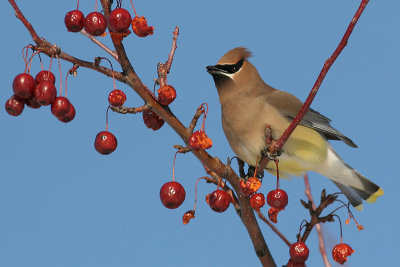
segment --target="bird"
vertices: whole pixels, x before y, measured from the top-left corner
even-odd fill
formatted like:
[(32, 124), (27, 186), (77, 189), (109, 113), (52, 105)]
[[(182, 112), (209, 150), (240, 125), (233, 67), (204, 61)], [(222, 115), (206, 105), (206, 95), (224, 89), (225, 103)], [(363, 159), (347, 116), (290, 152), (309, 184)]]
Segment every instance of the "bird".
[[(215, 65), (206, 66), (207, 72), (212, 76), (218, 93), (221, 110), (222, 127), (229, 144), (236, 156), (251, 166), (256, 166), (266, 148), (266, 127), (270, 128), (270, 136), (275, 140), (279, 139), (303, 105), (302, 101), (290, 93), (276, 89), (265, 83), (254, 65), (248, 61), (252, 54), (246, 47), (236, 47), (223, 55)], [(279, 158), (279, 177), (287, 178), (294, 176), (301, 176), (310, 171), (316, 172), (330, 179), (347, 198), (352, 206), (359, 210), (363, 210), (363, 200), (372, 203), (376, 201), (378, 197), (384, 194), (383, 189), (373, 182), (365, 177), (342, 160), (328, 140), (339, 140), (351, 147), (356, 148), (357, 146), (352, 140), (331, 126), (331, 120), (318, 112), (310, 108), (284, 145)], [(266, 167), (266, 171), (276, 175), (276, 167), (274, 162), (270, 161)]]

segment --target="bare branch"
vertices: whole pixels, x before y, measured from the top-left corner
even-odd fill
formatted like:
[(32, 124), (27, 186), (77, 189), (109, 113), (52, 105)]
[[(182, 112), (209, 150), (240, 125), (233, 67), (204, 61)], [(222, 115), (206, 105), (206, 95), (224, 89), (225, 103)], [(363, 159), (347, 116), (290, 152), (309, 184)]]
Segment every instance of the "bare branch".
[(104, 44), (101, 41), (87, 33), (84, 28), (79, 32), (83, 35), (87, 37), (94, 43), (100, 47), (113, 57), (118, 63), (118, 55)]
[[(350, 36), (354, 28), (365, 8), (369, 1), (370, 0), (362, 0), (359, 7), (351, 21), (342, 39), (330, 58), (326, 60), (322, 69), (306, 100), (294, 119), (279, 139), (275, 144), (275, 151), (269, 151), (273, 154), (282, 149), (282, 148), (285, 143), (297, 126), (301, 121), (307, 112), (325, 77), (330, 68), (342, 51), (347, 44)], [(264, 157), (261, 161), (259, 166), (261, 170), (264, 170), (267, 165), (269, 161), (269, 157)]]
[[(319, 249), (325, 265), (327, 267), (331, 267), (331, 265), (328, 259), (328, 257), (326, 251), (325, 243), (322, 231), (322, 227), (320, 223), (316, 224), (316, 227), (318, 235), (319, 245)], [(311, 201), (313, 209), (315, 210), (316, 208), (311, 192), (310, 184), (309, 183), (308, 175), (307, 172), (304, 176), (305, 188), (305, 194), (307, 197), (309, 201)]]

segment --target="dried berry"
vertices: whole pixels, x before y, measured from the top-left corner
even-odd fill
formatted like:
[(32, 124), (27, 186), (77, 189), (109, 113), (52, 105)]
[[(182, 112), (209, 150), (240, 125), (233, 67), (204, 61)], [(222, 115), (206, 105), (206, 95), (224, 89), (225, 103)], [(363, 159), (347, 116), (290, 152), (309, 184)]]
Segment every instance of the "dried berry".
[(261, 186), (261, 180), (255, 177), (250, 177), (247, 181), (243, 179), (241, 179), (240, 184), (240, 190), (243, 195), (250, 196), (254, 194)]
[(160, 87), (157, 92), (158, 92), (158, 100), (160, 104), (164, 105), (168, 105), (174, 101), (176, 97), (176, 90), (170, 85), (165, 85), (161, 87)]
[(212, 147), (212, 140), (208, 137), (204, 131), (200, 130), (195, 132), (190, 136), (189, 141), (189, 145), (191, 148), (198, 149), (207, 149)]
[(347, 257), (351, 255), (355, 252), (354, 251), (348, 244), (344, 243), (341, 243), (333, 247), (332, 253), (333, 259), (337, 262), (341, 264), (343, 264), (347, 261)]
[(153, 26), (149, 26), (147, 25), (147, 21), (143, 16), (141, 17), (134, 17), (132, 21), (132, 29), (135, 34), (140, 37), (145, 37), (153, 34), (154, 28)]

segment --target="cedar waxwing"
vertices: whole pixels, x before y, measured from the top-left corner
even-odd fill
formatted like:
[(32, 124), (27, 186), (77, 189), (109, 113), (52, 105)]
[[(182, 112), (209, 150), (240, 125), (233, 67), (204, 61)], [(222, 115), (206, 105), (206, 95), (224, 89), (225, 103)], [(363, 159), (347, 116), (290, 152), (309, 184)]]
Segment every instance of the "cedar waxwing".
[[(229, 51), (213, 66), (207, 66), (208, 73), (212, 75), (218, 92), (221, 108), (223, 130), (232, 149), (237, 156), (251, 166), (256, 166), (256, 161), (261, 158), (261, 154), (266, 146), (266, 127), (269, 126), (272, 130), (272, 137), (276, 140), (280, 137), (299, 111), (303, 103), (296, 97), (286, 92), (275, 89), (264, 82), (256, 69), (247, 59), (252, 55), (245, 47), (238, 47)], [(346, 196), (355, 208), (362, 211), (362, 199), (372, 203), (384, 193), (382, 189), (345, 163), (337, 154), (327, 140), (340, 140), (352, 147), (357, 147), (353, 141), (335, 129), (330, 124), (330, 119), (313, 110), (309, 110), (282, 148), (282, 153), (279, 157), (279, 166), (280, 176), (285, 177), (293, 175), (298, 176), (303, 175), (308, 171), (314, 171), (332, 180)], [(276, 176), (275, 163), (270, 161), (265, 169)]]

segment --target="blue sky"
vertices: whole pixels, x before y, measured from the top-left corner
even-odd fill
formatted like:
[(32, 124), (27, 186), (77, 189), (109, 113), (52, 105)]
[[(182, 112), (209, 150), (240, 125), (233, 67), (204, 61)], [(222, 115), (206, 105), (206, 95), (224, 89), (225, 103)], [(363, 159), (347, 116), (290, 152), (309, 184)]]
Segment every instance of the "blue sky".
[[(175, 178), (186, 188), (186, 202), (176, 210), (166, 210), (159, 201), (159, 188), (172, 178), (173, 145), (183, 143), (167, 125), (155, 133), (143, 125), (141, 115), (122, 115), (111, 113), (109, 117), (109, 129), (118, 138), (118, 149), (110, 156), (103, 156), (94, 151), (93, 142), (97, 133), (105, 129), (105, 113), (108, 93), (113, 87), (112, 80), (92, 71), (81, 68), (76, 78), (70, 77), (68, 83), (68, 95), (77, 112), (75, 120), (68, 124), (63, 124), (53, 117), (48, 107), (37, 110), (26, 108), (21, 116), (14, 118), (0, 108), (0, 164), (2, 172), (0, 183), (0, 266), (259, 266), (247, 233), (232, 207), (222, 214), (214, 213), (204, 202), (205, 195), (214, 190), (215, 186), (199, 182), (196, 219), (184, 227), (181, 222), (182, 214), (193, 207), (195, 180), (205, 174), (200, 163), (190, 154), (177, 156)], [(153, 37), (139, 38), (132, 35), (124, 40), (127, 51), (139, 76), (150, 88), (156, 75), (156, 63), (165, 61), (169, 53), (173, 29), (177, 24), (181, 30), (176, 53), (168, 82), (176, 88), (178, 97), (170, 107), (183, 123), (189, 123), (198, 105), (206, 101), (210, 108), (205, 130), (215, 143), (209, 153), (222, 159), (234, 156), (222, 131), (218, 98), (211, 76), (205, 72), (205, 66), (215, 64), (225, 52), (236, 46), (247, 46), (254, 54), (252, 61), (266, 82), (275, 87), (290, 92), (304, 100), (312, 86), (325, 60), (334, 51), (360, 1), (265, 1), (251, 4), (240, 1), (171, 1), (134, 1), (137, 12), (146, 17), (155, 30)], [(396, 254), (399, 236), (397, 199), (399, 184), (397, 168), (400, 162), (398, 156), (398, 82), (400, 54), (399, 21), (397, 11), (400, 7), (397, 1), (371, 1), (356, 27), (347, 46), (326, 77), (312, 107), (333, 120), (332, 125), (354, 140), (360, 148), (354, 149), (335, 141), (333, 146), (346, 162), (384, 188), (386, 194), (373, 205), (365, 204), (364, 211), (354, 213), (366, 230), (359, 232), (353, 223), (343, 226), (343, 239), (357, 251), (349, 259), (349, 266), (374, 266), (389, 265), (398, 261)], [(77, 7), (75, 1), (19, 1), (20, 7), (40, 35), (74, 56), (89, 60), (106, 54), (82, 35), (67, 32), (63, 22), (65, 13)], [(3, 87), (0, 93), (0, 100), (4, 103), (12, 94), (12, 79), (24, 69), (21, 48), (33, 41), (17, 18), (7, 1), (1, 1), (3, 33), (0, 74)], [(306, 210), (301, 207), (299, 199), (305, 199), (303, 180), (294, 178), (289, 181), (282, 181), (281, 186), (289, 193), (289, 205), (279, 216), (277, 226), (293, 243), (301, 221), (308, 218)], [(288, 261), (288, 247), (261, 222), (261, 228), (278, 266)], [(312, 190), (316, 200), (324, 187), (332, 194), (338, 190), (328, 179), (310, 172)], [(323, 266), (314, 231), (307, 243), (311, 252), (307, 266)], [(340, 242), (338, 222), (323, 226), (327, 236), (328, 256), (334, 244)], [(117, 87), (127, 93), (127, 106), (139, 106), (144, 103), (129, 87), (117, 82)], [(266, 174), (262, 189), (265, 194), (273, 188), (275, 179)], [(94, 1), (81, 1), (81, 10), (86, 14), (94, 10)], [(31, 69), (34, 75), (41, 68), (36, 58)], [(72, 65), (62, 61), (62, 77)], [(52, 70), (56, 75), (58, 89), (59, 73), (55, 63)], [(123, 7), (132, 11), (129, 1), (123, 1)], [(43, 57), (45, 66), (49, 63), (48, 57)], [(345, 210), (338, 213), (345, 220)], [(110, 45), (107, 37), (100, 39)]]

